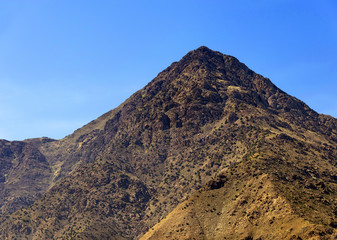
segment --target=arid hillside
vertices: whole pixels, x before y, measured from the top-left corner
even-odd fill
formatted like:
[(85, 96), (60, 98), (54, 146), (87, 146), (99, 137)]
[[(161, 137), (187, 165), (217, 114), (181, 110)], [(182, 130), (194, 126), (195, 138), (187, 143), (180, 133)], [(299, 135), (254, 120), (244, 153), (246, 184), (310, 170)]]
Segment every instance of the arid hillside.
[[(63, 139), (58, 141), (45, 138), (27, 140), (23, 142), (1, 142), (1, 194), (2, 214), (0, 225), (0, 239), (247, 239), (332, 239), (336, 236), (337, 220), (337, 120), (332, 117), (318, 114), (301, 101), (277, 88), (270, 80), (254, 72), (235, 58), (203, 47), (190, 52), (178, 62), (173, 63), (142, 89), (135, 93), (121, 105)], [(20, 180), (23, 175), (30, 181)]]

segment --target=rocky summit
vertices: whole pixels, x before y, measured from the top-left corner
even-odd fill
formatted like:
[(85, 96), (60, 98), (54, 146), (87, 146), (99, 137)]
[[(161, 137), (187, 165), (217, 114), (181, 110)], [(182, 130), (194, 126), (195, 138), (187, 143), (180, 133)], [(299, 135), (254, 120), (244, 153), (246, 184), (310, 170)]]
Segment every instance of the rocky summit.
[(336, 239), (337, 233), (337, 120), (333, 117), (316, 113), (304, 103), (279, 89), (268, 79), (254, 72), (234, 57), (211, 50), (205, 46), (190, 52), (179, 61), (173, 63), (142, 89), (138, 91), (118, 107), (93, 121), (61, 140), (56, 140), (45, 138), (11, 142), (0, 140), (0, 239), (221, 239), (259, 240), (270, 239)]

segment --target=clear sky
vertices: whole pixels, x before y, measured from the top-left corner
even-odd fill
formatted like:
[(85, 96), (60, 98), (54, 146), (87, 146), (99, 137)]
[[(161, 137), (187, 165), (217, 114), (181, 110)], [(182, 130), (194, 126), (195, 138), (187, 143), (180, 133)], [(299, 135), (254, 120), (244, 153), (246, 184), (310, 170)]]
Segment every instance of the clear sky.
[(173, 61), (177, 61), (189, 51), (204, 45), (210, 48), (236, 57), (253, 70), (271, 79), (278, 87), (305, 102), (317, 112), (331, 115), (337, 118), (337, 0), (238, 0), (234, 1), (224, 0), (144, 0), (140, 1), (118, 0), (56, 0), (0, 0), (0, 138), (15, 140), (45, 136), (53, 138), (62, 138), (88, 122), (119, 105), (134, 92), (144, 86)]

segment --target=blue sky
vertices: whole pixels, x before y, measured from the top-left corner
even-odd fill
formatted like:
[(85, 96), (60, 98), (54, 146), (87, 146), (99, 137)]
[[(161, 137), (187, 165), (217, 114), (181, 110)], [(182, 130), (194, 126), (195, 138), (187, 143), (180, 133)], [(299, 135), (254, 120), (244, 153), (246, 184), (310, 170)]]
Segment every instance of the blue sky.
[(337, 2), (333, 0), (312, 1), (308, 0), (243, 0), (231, 1), (221, 0), (203, 1), (199, 0), (139, 1), (89, 0), (85, 1), (73, 0), (34, 0), (30, 1), (13, 0), (0, 2), (0, 138), (15, 140), (46, 136), (59, 139), (71, 133), (76, 129), (119, 105), (134, 92), (144, 86), (173, 61), (177, 61), (189, 51), (204, 45), (210, 48), (236, 57), (257, 73), (269, 78), (281, 89), (302, 100), (316, 111), (337, 117)]

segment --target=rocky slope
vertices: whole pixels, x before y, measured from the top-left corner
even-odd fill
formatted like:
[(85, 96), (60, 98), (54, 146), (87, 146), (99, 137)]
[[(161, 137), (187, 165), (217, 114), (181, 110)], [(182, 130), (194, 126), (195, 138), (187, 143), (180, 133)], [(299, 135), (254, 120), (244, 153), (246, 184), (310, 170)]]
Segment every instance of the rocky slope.
[[(174, 63), (120, 106), (60, 141), (27, 140), (25, 144), (33, 146), (43, 159), (37, 168), (46, 168), (39, 194), (48, 191), (31, 205), (10, 215), (4, 215), (0, 222), (0, 238), (8, 239), (132, 239), (141, 237), (145, 232), (144, 239), (294, 239), (327, 239), (335, 235), (337, 224), (337, 173), (336, 169), (337, 143), (337, 120), (331, 117), (317, 114), (301, 101), (281, 91), (267, 79), (253, 72), (235, 58), (203, 47), (190, 52), (179, 61)], [(28, 186), (39, 186), (34, 181)], [(33, 188), (29, 193), (38, 191)]]
[(12, 141), (0, 140), (0, 213), (3, 215), (10, 214), (26, 206), (31, 204), (50, 188), (58, 181), (69, 175), (72, 171), (82, 164), (94, 161), (96, 156), (104, 146), (90, 146), (88, 139), (95, 139), (103, 129), (106, 122), (117, 109), (115, 109), (77, 130), (72, 134), (59, 141), (48, 138), (43, 138), (29, 139), (22, 141)]
[[(11, 141), (0, 140), (0, 213), (4, 214), (7, 213), (11, 213), (22, 207), (30, 204), (44, 193), (48, 186), (49, 179), (52, 173), (50, 165), (45, 157), (35, 145), (30, 142)], [(53, 141), (49, 139), (44, 139), (41, 141)]]

